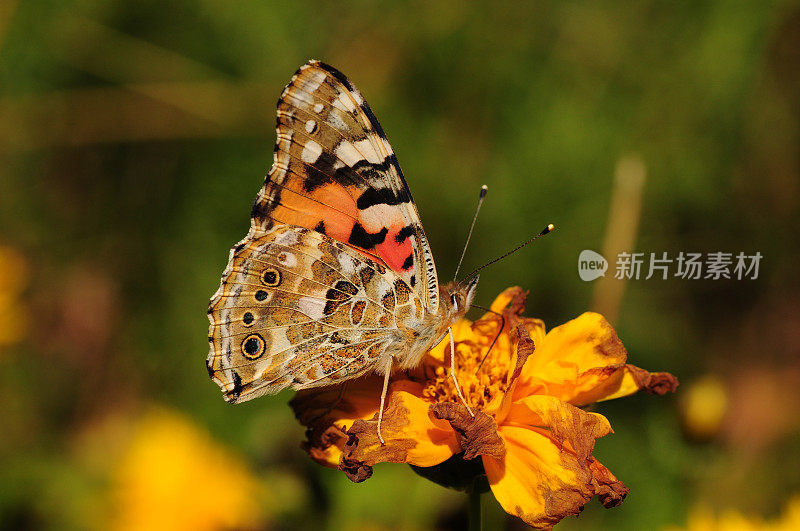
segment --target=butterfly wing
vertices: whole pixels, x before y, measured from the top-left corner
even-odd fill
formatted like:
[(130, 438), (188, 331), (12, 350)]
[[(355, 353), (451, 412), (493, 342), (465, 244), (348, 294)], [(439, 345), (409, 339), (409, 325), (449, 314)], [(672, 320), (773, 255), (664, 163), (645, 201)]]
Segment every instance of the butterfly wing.
[(438, 282), (433, 258), (414, 203), (394, 153), (380, 125), (361, 94), (345, 76), (333, 67), (317, 61), (310, 61), (299, 69), (284, 90), (278, 103), (277, 139), (273, 165), (253, 205), (251, 233), (258, 235), (278, 222), (310, 228), (356, 249), (371, 259), (391, 269), (411, 287), (430, 313), (437, 314), (439, 302)]
[(211, 300), (208, 311), (211, 324), (209, 338), (211, 347), (207, 362), (208, 374), (221, 388), (227, 401), (236, 403), (291, 387), (300, 389), (337, 383), (375, 369), (376, 363), (396, 347), (411, 340), (407, 327), (397, 325), (422, 319), (424, 310), (418, 297), (398, 275), (328, 236), (302, 227), (276, 223), (256, 238), (247, 237), (233, 249), (219, 289)]

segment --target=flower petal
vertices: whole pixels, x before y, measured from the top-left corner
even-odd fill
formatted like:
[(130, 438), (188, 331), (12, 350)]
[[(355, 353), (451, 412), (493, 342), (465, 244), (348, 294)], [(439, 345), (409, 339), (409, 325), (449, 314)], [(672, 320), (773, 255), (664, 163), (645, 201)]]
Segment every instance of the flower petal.
[(613, 388), (609, 386), (608, 391), (614, 390), (596, 400), (599, 401), (609, 400), (626, 396), (633, 394), (640, 390), (643, 390), (650, 394), (663, 395), (669, 392), (673, 392), (677, 389), (679, 382), (675, 376), (666, 372), (657, 372), (651, 373), (633, 365), (628, 364), (624, 366), (622, 380), (619, 385)]
[(599, 314), (588, 312), (550, 331), (544, 338), (537, 343), (535, 353), (525, 366), (514, 394), (516, 398), (533, 394), (547, 394), (578, 406), (628, 395), (642, 389), (660, 394), (674, 390), (677, 385), (677, 379), (667, 373), (651, 373), (630, 365), (626, 365), (627, 352), (610, 324)]
[(376, 413), (380, 404), (380, 391), (383, 380), (375, 375), (350, 381), (338, 387), (302, 390), (289, 402), (299, 422), (308, 428), (308, 440), (303, 443), (303, 447), (312, 459), (323, 465), (335, 468), (339, 466), (341, 451), (348, 439), (346, 432), (356, 419), (371, 419)]
[(519, 517), (531, 526), (549, 528), (566, 516), (578, 514), (582, 508), (593, 496), (598, 495), (602, 504), (608, 508), (620, 505), (629, 490), (612, 475), (610, 471), (590, 456), (584, 459), (578, 456), (568, 444), (561, 444), (552, 438), (550, 432), (540, 428), (527, 428), (515, 426), (501, 426), (500, 432), (506, 444), (506, 456), (504, 460), (499, 460), (483, 455), (483, 462), (491, 488), (497, 500), (508, 513)]
[(603, 465), (598, 461), (590, 457), (589, 467), (592, 474), (592, 484), (594, 491), (602, 505), (606, 508), (612, 508), (620, 505), (626, 497), (630, 489), (620, 481)]
[(515, 363), (515, 368), (507, 375), (507, 390), (498, 408), (492, 412), (498, 424), (502, 424), (512, 407), (515, 390), (528, 359), (535, 352), (535, 344), (526, 326), (518, 325), (514, 332), (517, 337), (517, 345)]
[[(377, 413), (369, 420), (360, 419), (353, 422), (347, 433), (349, 439), (343, 450), (339, 466), (344, 471), (354, 480), (362, 478), (364, 467), (370, 467), (379, 462), (399, 462), (413, 464), (419, 466), (432, 466), (442, 462), (461, 450), (456, 433), (447, 421), (434, 418), (429, 411), (430, 403), (421, 398), (423, 388), (421, 384), (404, 379), (400, 379), (392, 382), (387, 406), (384, 412), (381, 431), (385, 444), (381, 444), (377, 434)], [(355, 474), (354, 470), (362, 472)]]
[(588, 459), (594, 447), (595, 440), (613, 432), (609, 422), (605, 417), (599, 414), (586, 412), (570, 404), (564, 402), (554, 397), (542, 395), (532, 395), (513, 403), (505, 423), (519, 426), (548, 428), (552, 439), (561, 445), (568, 442), (580, 460)]
[(566, 516), (578, 514), (594, 493), (591, 487), (591, 475), (587, 467), (578, 462), (574, 454), (561, 448), (547, 435), (545, 430), (508, 426), (502, 426), (501, 432), (506, 444), (506, 459), (498, 460), (487, 455), (482, 457), (488, 480), (495, 497), (506, 512), (519, 517), (528, 524), (535, 527), (550, 527)]
[(502, 459), (505, 453), (504, 443), (497, 430), (497, 426), (493, 418), (482, 411), (475, 411), (472, 416), (464, 405), (450, 402), (433, 404), (429, 407), (434, 418), (447, 420), (458, 434), (460, 445), (464, 452), (463, 460), (471, 460), (480, 455), (490, 455), (498, 459)]

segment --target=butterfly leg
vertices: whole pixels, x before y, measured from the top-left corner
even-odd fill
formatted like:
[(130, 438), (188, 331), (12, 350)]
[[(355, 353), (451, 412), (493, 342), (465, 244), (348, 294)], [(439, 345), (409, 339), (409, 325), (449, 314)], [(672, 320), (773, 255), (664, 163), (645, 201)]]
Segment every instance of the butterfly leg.
[(475, 415), (466, 401), (462, 393), (461, 388), (456, 376), (455, 365), (455, 353), (454, 340), (452, 330), (452, 328), (448, 328), (450, 342), (451, 364), (451, 376), (455, 386), (458, 395), (462, 402), (465, 406), (472, 417), (476, 416)]
[(382, 436), (381, 429), (382, 420), (384, 407), (386, 398), (393, 359), (389, 356), (385, 371), (379, 411), (378, 415), (377, 432), (381, 445), (385, 445), (385, 442)]

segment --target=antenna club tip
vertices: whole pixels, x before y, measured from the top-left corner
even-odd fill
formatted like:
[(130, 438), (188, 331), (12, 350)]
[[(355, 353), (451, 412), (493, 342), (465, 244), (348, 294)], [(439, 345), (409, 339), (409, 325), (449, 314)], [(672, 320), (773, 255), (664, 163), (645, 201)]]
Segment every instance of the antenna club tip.
[(480, 198), (483, 199), (486, 195), (488, 191), (488, 186), (484, 184), (485, 185), (482, 185), (480, 192)]
[(546, 226), (541, 233), (541, 235), (547, 234), (548, 233), (555, 229), (555, 225), (551, 223)]

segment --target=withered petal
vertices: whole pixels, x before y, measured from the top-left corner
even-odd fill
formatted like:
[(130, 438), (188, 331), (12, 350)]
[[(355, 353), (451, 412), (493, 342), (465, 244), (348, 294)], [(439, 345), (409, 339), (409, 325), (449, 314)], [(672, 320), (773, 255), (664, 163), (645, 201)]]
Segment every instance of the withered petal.
[(566, 516), (578, 514), (589, 500), (596, 494), (605, 507), (609, 508), (621, 504), (629, 489), (614, 477), (610, 471), (592, 457), (581, 458), (567, 441), (558, 441), (548, 429), (507, 425), (500, 427), (500, 433), (506, 443), (507, 452), (504, 460), (497, 460), (489, 456), (483, 456), (483, 462), (491, 488), (497, 500), (508, 513), (519, 517), (529, 525), (539, 528), (550, 528)]
[[(360, 470), (380, 462), (392, 462), (413, 464), (419, 466), (432, 466), (442, 462), (461, 450), (456, 433), (447, 421), (437, 419), (429, 413), (429, 403), (421, 398), (423, 388), (421, 384), (400, 378), (391, 384), (387, 405), (384, 411), (381, 432), (386, 444), (381, 444), (377, 432), (377, 412), (370, 420), (360, 419), (354, 421), (347, 432), (348, 440), (342, 450), (339, 466), (341, 470)], [(360, 472), (352, 476), (360, 478), (364, 474)]]
[(514, 330), (514, 335), (518, 338), (517, 343), (517, 347), (515, 368), (510, 373), (508, 381), (508, 387), (498, 411), (494, 412), (495, 419), (498, 424), (503, 423), (511, 408), (514, 397), (514, 393), (517, 383), (526, 363), (529, 358), (535, 351), (535, 344), (526, 326), (518, 325)]
[(460, 444), (464, 452), (463, 460), (470, 460), (480, 455), (489, 455), (497, 459), (502, 459), (505, 454), (505, 446), (502, 439), (498, 433), (494, 419), (482, 411), (475, 411), (473, 417), (463, 404), (447, 402), (430, 405), (430, 412), (436, 418), (448, 421), (458, 435)]
[(339, 467), (352, 482), (357, 483), (363, 482), (371, 477), (373, 473), (373, 468), (361, 461), (352, 459), (348, 457), (352, 452), (358, 443), (356, 434), (351, 434), (347, 443), (345, 444), (340, 458)]
[(606, 418), (599, 414), (586, 412), (579, 408), (551, 396), (541, 395), (531, 395), (514, 403), (505, 422), (513, 425), (546, 428), (549, 432), (551, 438), (561, 446), (567, 442), (579, 460), (583, 461), (589, 458), (595, 444), (595, 440), (612, 432), (610, 424)]
[[(512, 321), (516, 317), (521, 316), (525, 308), (526, 299), (529, 292), (524, 290), (518, 286), (512, 286), (503, 291), (493, 302), (491, 306), (491, 310), (503, 314), (507, 321)], [(511, 326), (516, 326), (516, 323), (507, 323)]]
[(505, 511), (520, 518), (529, 525), (539, 528), (549, 528), (566, 516), (578, 514), (594, 494), (591, 484), (591, 474), (585, 461), (581, 462), (574, 454), (550, 438), (546, 430), (501, 425), (500, 431), (506, 443), (507, 453), (504, 459), (498, 460), (488, 456), (482, 456), (484, 466), (493, 494)]
[(677, 388), (679, 383), (676, 377), (669, 373), (665, 372), (659, 372), (651, 373), (638, 367), (631, 365), (627, 365), (626, 368), (631, 374), (639, 388), (650, 394), (663, 395), (669, 392), (674, 392)]
[(338, 468), (340, 461), (341, 451), (348, 439), (348, 435), (335, 424), (329, 424), (319, 423), (309, 428), (306, 432), (307, 440), (301, 443), (301, 448), (306, 451), (311, 458), (318, 463), (328, 467)]
[[(650, 394), (661, 395), (675, 391), (679, 384), (678, 379), (670, 373), (662, 372), (651, 373), (633, 365), (627, 364), (618, 368), (612, 377), (608, 378), (607, 382), (592, 393), (590, 401), (597, 402), (615, 399), (630, 395), (642, 390)], [(572, 402), (580, 405), (587, 402)]]
[(642, 389), (661, 394), (674, 390), (678, 381), (667, 373), (651, 373), (625, 363), (627, 359), (627, 352), (611, 325), (599, 314), (588, 312), (550, 331), (536, 346), (536, 355), (531, 358), (524, 368), (514, 392), (515, 399), (533, 394), (548, 394), (575, 405), (582, 405), (628, 395)]
[(619, 506), (625, 499), (630, 489), (615, 477), (607, 468), (591, 456), (589, 459), (589, 467), (592, 474), (592, 484), (594, 491), (602, 505), (606, 508), (611, 508)]

